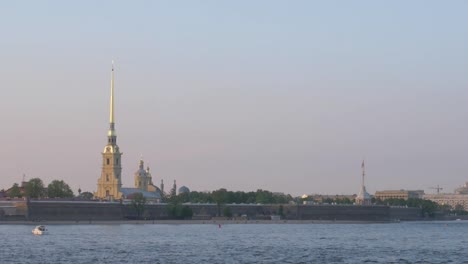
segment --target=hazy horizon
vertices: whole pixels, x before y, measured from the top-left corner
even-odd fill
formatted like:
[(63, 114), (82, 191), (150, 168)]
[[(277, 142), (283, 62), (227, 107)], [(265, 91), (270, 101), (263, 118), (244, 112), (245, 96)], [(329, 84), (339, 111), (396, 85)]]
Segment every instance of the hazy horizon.
[(421, 189), (433, 194), (431, 187), (440, 185), (444, 192), (451, 192), (468, 180), (468, 124), (468, 49), (468, 1), (388, 1), (317, 2), (309, 1), (256, 1), (224, 2), (214, 1), (158, 2), (90, 1), (72, 2), (50, 1), (13, 1), (0, 3), (0, 125), (0, 189), (7, 189), (23, 179), (40, 178), (47, 184), (54, 179), (64, 180), (74, 189), (95, 192), (101, 171), (101, 153), (107, 142), (111, 60), (115, 60), (115, 111), (117, 142), (122, 152), (122, 178), (124, 187), (133, 187), (133, 176), (141, 156), (150, 168), (156, 186), (164, 179), (166, 191), (176, 179), (178, 185), (199, 191), (220, 189), (251, 191), (260, 189), (293, 194), (356, 194), (360, 190), (362, 159), (366, 160), (366, 185), (368, 192), (390, 189)]

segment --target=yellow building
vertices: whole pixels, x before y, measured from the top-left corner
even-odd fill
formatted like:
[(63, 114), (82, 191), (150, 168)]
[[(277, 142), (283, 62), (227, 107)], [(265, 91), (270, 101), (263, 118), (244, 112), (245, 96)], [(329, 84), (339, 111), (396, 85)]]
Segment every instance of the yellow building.
[(147, 167), (145, 171), (144, 167), (144, 163), (143, 159), (141, 159), (139, 164), (139, 168), (134, 174), (134, 180), (135, 188), (137, 188), (143, 191), (152, 192), (160, 192), (159, 188), (153, 184), (152, 177), (149, 167)]
[(415, 198), (422, 199), (424, 194), (424, 190), (386, 190), (382, 191), (377, 191), (374, 196), (377, 199), (379, 199), (383, 201), (387, 199), (402, 199), (407, 200), (410, 198)]

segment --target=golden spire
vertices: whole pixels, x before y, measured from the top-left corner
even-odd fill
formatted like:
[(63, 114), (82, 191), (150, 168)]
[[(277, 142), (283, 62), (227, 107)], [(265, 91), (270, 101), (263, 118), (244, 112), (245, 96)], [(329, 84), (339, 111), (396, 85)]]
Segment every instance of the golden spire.
[(116, 136), (114, 118), (114, 63), (112, 60), (111, 80), (111, 87), (110, 106), (110, 127), (108, 133), (109, 140), (109, 144), (116, 144)]
[(111, 80), (111, 89), (110, 106), (110, 123), (113, 124), (114, 122), (114, 62), (112, 59), (112, 63)]

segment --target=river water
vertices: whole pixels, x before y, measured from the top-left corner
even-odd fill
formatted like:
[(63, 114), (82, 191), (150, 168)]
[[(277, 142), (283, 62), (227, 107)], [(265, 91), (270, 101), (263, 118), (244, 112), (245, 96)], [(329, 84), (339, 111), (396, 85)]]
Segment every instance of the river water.
[(468, 263), (468, 221), (453, 221), (451, 222), (409, 222), (386, 224), (228, 224), (221, 226), (211, 224), (157, 225), (148, 224), (96, 225), (48, 225), (49, 234), (41, 236), (31, 235), (32, 225), (0, 225), (0, 263), (174, 263)]

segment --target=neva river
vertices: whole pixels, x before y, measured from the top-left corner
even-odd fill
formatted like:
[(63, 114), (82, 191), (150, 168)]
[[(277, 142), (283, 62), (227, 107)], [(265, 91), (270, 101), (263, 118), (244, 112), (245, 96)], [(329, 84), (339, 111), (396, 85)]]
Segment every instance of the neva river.
[(468, 263), (468, 221), (453, 221), (451, 222), (412, 222), (385, 224), (238, 224), (224, 225), (220, 228), (214, 224), (194, 225), (154, 225), (148, 224), (124, 225), (48, 225), (49, 235), (35, 236), (31, 234), (32, 225), (0, 225), (0, 263), (167, 263)]

